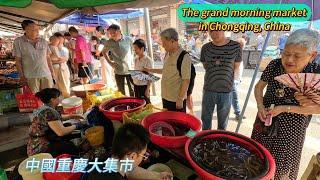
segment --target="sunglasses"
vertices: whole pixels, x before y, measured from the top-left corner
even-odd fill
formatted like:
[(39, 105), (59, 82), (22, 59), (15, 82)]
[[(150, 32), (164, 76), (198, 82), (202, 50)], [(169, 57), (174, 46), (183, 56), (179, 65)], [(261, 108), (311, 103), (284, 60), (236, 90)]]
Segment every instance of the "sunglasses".
[(150, 154), (147, 152), (142, 155), (140, 153), (139, 156), (143, 157), (143, 160), (147, 160), (149, 158)]

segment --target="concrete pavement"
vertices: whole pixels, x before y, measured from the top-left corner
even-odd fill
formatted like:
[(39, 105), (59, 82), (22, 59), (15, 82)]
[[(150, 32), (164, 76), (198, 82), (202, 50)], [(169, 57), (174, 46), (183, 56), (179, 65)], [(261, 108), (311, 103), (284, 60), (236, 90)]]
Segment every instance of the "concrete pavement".
[[(312, 156), (320, 152), (320, 133), (318, 133), (320, 126), (320, 115), (314, 116), (308, 128), (303, 150), (301, 160), (299, 175), (299, 179), (305, 170)], [(202, 91), (204, 79), (204, 70), (201, 64), (197, 64), (196, 67), (197, 74), (195, 82), (195, 86), (193, 92), (194, 108), (195, 116), (200, 119), (201, 114)], [(252, 128), (257, 113), (256, 102), (252, 91), (252, 93), (245, 113), (246, 118), (241, 125), (239, 132), (240, 133), (249, 137), (251, 136)], [(253, 74), (254, 70), (249, 69), (245, 69), (243, 75), (243, 80), (239, 87), (239, 92), (240, 106), (242, 107), (244, 103)], [(230, 117), (227, 130), (230, 131), (235, 131), (237, 126), (238, 121), (236, 121), (232, 109), (230, 113)], [(213, 129), (217, 129), (217, 122), (216, 111), (213, 117)], [(160, 80), (156, 84), (157, 95), (160, 96)], [(163, 64), (157, 62), (155, 66), (157, 68), (161, 68)], [(260, 72), (257, 79), (260, 79)]]

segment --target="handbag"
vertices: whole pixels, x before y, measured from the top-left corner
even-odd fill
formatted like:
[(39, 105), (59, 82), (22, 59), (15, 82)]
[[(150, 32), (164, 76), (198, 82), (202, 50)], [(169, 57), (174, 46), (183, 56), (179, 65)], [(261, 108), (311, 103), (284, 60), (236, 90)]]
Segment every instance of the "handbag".
[(272, 137), (277, 136), (279, 125), (278, 116), (272, 118), (272, 124), (269, 126), (265, 126), (265, 123), (263, 121), (262, 122), (258, 116), (257, 116), (254, 124), (254, 128), (261, 133), (267, 136)]
[(22, 89), (22, 93), (16, 95), (17, 104), (20, 112), (31, 112), (35, 109), (39, 108), (43, 104), (39, 98), (38, 98), (33, 94), (28, 86), (23, 86)]

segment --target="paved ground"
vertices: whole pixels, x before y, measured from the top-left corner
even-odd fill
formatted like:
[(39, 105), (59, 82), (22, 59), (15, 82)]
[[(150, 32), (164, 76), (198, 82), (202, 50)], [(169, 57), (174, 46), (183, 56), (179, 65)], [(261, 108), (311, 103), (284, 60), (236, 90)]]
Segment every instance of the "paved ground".
[[(312, 156), (313, 155), (320, 151), (320, 133), (316, 132), (320, 130), (320, 116), (314, 116), (312, 122), (311, 122), (307, 131), (307, 135), (305, 141), (301, 162), (299, 176), (300, 177), (305, 170)], [(201, 118), (201, 113), (202, 91), (204, 79), (204, 70), (201, 64), (196, 65), (197, 72), (197, 76), (195, 82), (195, 87), (193, 93), (194, 105), (194, 109), (196, 117)], [(246, 110), (244, 115), (248, 118), (244, 120), (240, 128), (239, 133), (250, 137), (254, 120), (257, 112), (256, 104), (253, 93), (252, 93)], [(243, 106), (250, 84), (253, 74), (254, 70), (248, 69), (244, 71), (243, 77), (243, 81), (239, 87), (239, 92), (241, 108)], [(227, 130), (231, 131), (235, 131), (238, 123), (234, 118), (233, 111), (230, 113), (230, 118)], [(214, 113), (213, 122), (213, 129), (217, 129), (216, 113)], [(156, 85), (157, 95), (160, 95), (160, 82), (157, 82)], [(161, 67), (162, 65), (158, 62), (155, 67)], [(257, 79), (259, 79), (261, 74), (260, 72)], [(159, 103), (160, 98), (156, 98)]]
[[(320, 151), (320, 133), (316, 132), (320, 129), (320, 116), (315, 116), (310, 124), (308, 129), (301, 160), (300, 170), (299, 177), (301, 176), (308, 164), (312, 156), (313, 155)], [(195, 116), (200, 119), (201, 112), (202, 90), (203, 84), (204, 70), (201, 64), (196, 65), (197, 72), (197, 76), (195, 82), (195, 87), (193, 93), (194, 105)], [(242, 123), (240, 128), (239, 133), (250, 137), (254, 120), (257, 112), (256, 103), (253, 94), (251, 94), (248, 106), (245, 112), (246, 119)], [(253, 74), (253, 70), (244, 70), (243, 81), (240, 85), (239, 90), (240, 102), (241, 106), (243, 106)], [(161, 104), (160, 91), (160, 81), (155, 84), (155, 88), (158, 96), (152, 97), (152, 102), (156, 104)], [(231, 131), (235, 131), (238, 122), (234, 118), (232, 111), (231, 114), (227, 130)], [(216, 114), (214, 112), (213, 123), (213, 129), (217, 128)], [(161, 67), (162, 65), (158, 62), (155, 67)], [(261, 74), (259, 73), (258, 78)], [(2, 137), (4, 138), (8, 136)]]

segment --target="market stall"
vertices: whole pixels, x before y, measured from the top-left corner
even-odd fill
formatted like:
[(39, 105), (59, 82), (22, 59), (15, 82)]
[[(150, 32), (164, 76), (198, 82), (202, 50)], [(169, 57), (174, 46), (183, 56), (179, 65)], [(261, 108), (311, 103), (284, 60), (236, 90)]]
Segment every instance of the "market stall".
[(20, 91), (21, 86), (19, 83), (19, 79), (17, 69), (13, 58), (9, 52), (7, 55), (3, 56), (0, 60), (0, 102), (1, 100), (0, 109), (0, 114), (3, 114), (3, 112), (17, 107), (17, 105), (15, 97)]
[[(74, 144), (91, 146), (85, 151), (81, 152), (81, 156), (92, 160), (96, 158), (106, 159), (109, 150), (104, 146), (108, 136), (105, 122), (111, 122), (115, 131), (124, 123), (132, 122), (137, 123), (141, 123), (151, 135), (151, 142), (148, 151), (151, 155), (150, 159), (142, 163), (142, 167), (146, 168), (153, 164), (162, 163), (169, 167), (173, 173), (175, 179), (196, 179), (199, 177), (203, 179), (234, 179), (238, 178), (247, 179), (272, 179), (275, 169), (274, 161), (269, 152), (258, 143), (246, 137), (235, 133), (215, 131), (203, 131), (199, 133), (201, 126), (200, 120), (190, 115), (170, 112), (150, 106), (146, 106), (144, 100), (131, 97), (122, 97), (123, 95), (98, 83), (86, 85), (80, 85), (72, 89), (73, 93), (79, 97), (73, 97), (64, 100), (62, 104), (63, 114), (86, 114), (86, 123), (94, 127), (75, 133), (78, 140), (74, 140)], [(11, 85), (20, 88), (18, 78), (15, 73), (16, 71), (14, 63), (5, 61), (3, 73), (3, 84), (7, 86)], [(250, 53), (255, 54), (248, 49), (248, 58), (247, 63), (254, 67), (255, 65), (259, 66), (260, 61), (252, 62)], [(53, 173), (52, 178), (57, 179), (59, 173)], [(260, 52), (257, 53), (253, 59), (258, 59)], [(72, 156), (59, 156), (58, 158), (68, 157)], [(77, 122), (69, 121), (68, 123), (72, 124)], [(78, 173), (76, 179), (80, 178)], [(21, 172), (23, 172), (23, 162)], [(57, 6), (62, 4), (56, 3)]]

